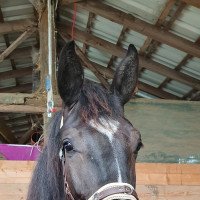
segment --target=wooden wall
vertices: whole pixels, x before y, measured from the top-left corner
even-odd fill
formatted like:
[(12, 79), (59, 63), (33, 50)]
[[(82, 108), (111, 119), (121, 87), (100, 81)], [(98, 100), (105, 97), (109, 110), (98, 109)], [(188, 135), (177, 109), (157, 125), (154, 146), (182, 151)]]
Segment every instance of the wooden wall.
[(200, 106), (200, 102), (179, 101), (161, 100), (146, 100), (142, 99), (140, 100), (132, 101), (126, 105), (125, 109), (125, 113), (127, 117), (137, 129), (139, 129), (141, 133), (144, 146), (139, 152), (138, 161), (143, 162), (164, 162), (166, 163), (187, 162), (189, 163), (196, 162), (200, 163)]
[[(172, 200), (186, 199), (189, 200), (200, 200), (200, 165), (190, 164), (156, 164), (138, 163), (136, 167), (137, 173), (137, 193), (139, 194), (140, 200), (165, 200), (163, 199)], [(35, 163), (36, 162), (30, 161), (0, 161), (0, 200), (22, 200), (26, 199), (27, 190), (30, 179)]]

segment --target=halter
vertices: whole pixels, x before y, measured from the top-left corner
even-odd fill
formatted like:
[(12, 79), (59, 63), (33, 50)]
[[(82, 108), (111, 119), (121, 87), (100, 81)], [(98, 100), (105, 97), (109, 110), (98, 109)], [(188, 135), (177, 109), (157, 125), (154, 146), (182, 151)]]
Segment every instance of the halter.
[[(88, 200), (111, 200), (118, 199), (135, 200), (139, 200), (136, 192), (133, 186), (127, 183), (120, 183), (116, 182), (114, 183), (110, 183), (105, 185), (96, 191)], [(69, 185), (67, 181), (67, 175), (65, 165), (65, 155), (66, 151), (63, 155), (62, 148), (59, 155), (62, 163), (64, 182), (64, 190), (69, 200), (75, 200), (70, 190)], [(62, 115), (60, 126), (60, 129), (63, 125), (63, 117)]]

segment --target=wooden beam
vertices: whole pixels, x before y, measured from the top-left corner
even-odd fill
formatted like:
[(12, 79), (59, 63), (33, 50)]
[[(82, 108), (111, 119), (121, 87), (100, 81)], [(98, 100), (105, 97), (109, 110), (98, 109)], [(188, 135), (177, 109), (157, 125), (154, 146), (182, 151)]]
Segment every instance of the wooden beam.
[(0, 93), (9, 93), (24, 92), (31, 91), (32, 89), (32, 83), (28, 83), (26, 84), (21, 84), (16, 86), (3, 88), (0, 88)]
[[(8, 34), (4, 34), (3, 36), (6, 44), (7, 49), (10, 45), (10, 43), (9, 39)], [(3, 23), (4, 23), (4, 19), (3, 14), (1, 9), (1, 5), (0, 7), (0, 22)], [(16, 67), (15, 63), (13, 59), (10, 59), (11, 67), (12, 65), (12, 70), (15, 70), (16, 68)], [(17, 84), (17, 81), (16, 82)]]
[[(143, 56), (139, 56), (140, 63), (139, 61), (140, 68), (145, 68), (160, 74), (164, 76), (170, 77), (170, 78), (181, 82), (191, 86), (197, 89), (200, 89), (200, 85), (199, 80), (196, 79), (186, 75), (179, 72), (177, 72), (172, 69), (154, 61), (149, 59), (145, 59)], [(122, 48), (95, 36), (91, 34), (86, 33), (77, 29), (75, 31), (75, 36), (74, 34), (75, 39), (81, 42), (86, 43), (89, 45), (93, 46), (93, 47), (107, 52), (118, 57), (122, 57), (126, 54), (126, 50)], [(59, 30), (62, 35), (68, 38), (71, 38), (70, 33), (71, 35), (70, 31), (66, 32), (66, 24), (65, 27), (60, 27)], [(68, 29), (71, 27), (67, 25)]]
[[(170, 29), (174, 22), (182, 12), (184, 9), (186, 5), (185, 3), (181, 2), (177, 7), (175, 12), (172, 15), (169, 21), (165, 22), (164, 23), (164, 19), (160, 21), (157, 22), (159, 23), (156, 23), (156, 26), (162, 28), (162, 30), (168, 31)], [(157, 48), (161, 43), (159, 41), (155, 41), (153, 39), (149, 45), (146, 50), (146, 55), (144, 56), (150, 57), (150, 56)], [(158, 24), (162, 22), (164, 24)], [(175, 1), (173, 1), (174, 3), (175, 5)]]
[(36, 23), (30, 20), (16, 20), (14, 21), (4, 22), (0, 22), (0, 34), (7, 34), (13, 32), (23, 32), (29, 28), (36, 26)]
[(89, 2), (83, 2), (77, 3), (78, 7), (101, 16), (119, 24), (121, 24), (127, 26), (128, 28), (150, 37), (155, 40), (173, 47), (192, 55), (200, 58), (200, 47), (192, 42), (174, 34), (167, 31), (161, 29), (153, 25), (139, 19), (133, 16), (110, 6), (103, 4), (98, 1), (87, 1)]
[(200, 91), (198, 91), (192, 95), (190, 100), (193, 101), (200, 101)]
[[(9, 126), (8, 127), (13, 130), (17, 130), (25, 129), (29, 129), (31, 127), (31, 123), (28, 123), (24, 124), (14, 124), (16, 125), (9, 124)], [(15, 129), (13, 129), (13, 128), (14, 128)]]
[(182, 97), (182, 100), (191, 100), (192, 97), (194, 93), (195, 93), (199, 90), (193, 89), (192, 89)]
[[(10, 45), (10, 43), (9, 39), (8, 34), (4, 34), (3, 36), (6, 44), (7, 49)], [(16, 70), (16, 65), (14, 59), (10, 59), (10, 63), (12, 67), (12, 70)], [(0, 22), (4, 23), (4, 19), (3, 14), (1, 9), (1, 5), (0, 8)], [(16, 78), (15, 83), (16, 81), (16, 85), (18, 85), (18, 81)]]
[(41, 18), (39, 24), (39, 33), (40, 45), (39, 68), (41, 74), (41, 78), (39, 91), (44, 92), (45, 90), (45, 79), (48, 73), (48, 36), (47, 30), (48, 32), (48, 11), (46, 7), (45, 9), (41, 14)]
[[(138, 88), (141, 90), (154, 95), (155, 96), (165, 99), (179, 99), (178, 97), (169, 93), (158, 89), (152, 86), (150, 86), (146, 84), (139, 81), (138, 84)], [(106, 67), (104, 67), (94, 62), (88, 61), (88, 62), (92, 64), (92, 65), (95, 69), (96, 70), (101, 74), (101, 76), (105, 77), (107, 79), (113, 79), (115, 71), (110, 68)], [(88, 68), (90, 69), (89, 66)]]
[(187, 4), (195, 7), (200, 8), (200, 1), (198, 0), (180, 0), (183, 2), (187, 3)]
[(101, 74), (100, 72), (99, 74), (98, 68), (94, 67), (96, 66), (92, 64), (89, 60), (78, 47), (77, 45), (76, 48), (76, 53), (77, 53), (79, 57), (87, 68), (91, 70), (99, 80), (104, 87), (108, 89), (110, 88), (110, 86), (108, 82), (106, 80)]
[(82, 1), (86, 1), (84, 0), (65, 0), (61, 0), (61, 5), (62, 3), (62, 1), (63, 1), (64, 4), (69, 5), (67, 4), (77, 3)]
[(0, 98), (0, 104), (25, 104), (25, 102), (28, 98), (32, 99), (34, 96), (33, 94), (29, 94), (13, 93), (1, 93)]
[[(128, 27), (127, 29), (124, 25), (119, 36), (118, 40), (116, 44), (118, 46), (120, 46), (120, 44), (123, 39), (125, 35), (128, 30)], [(114, 59), (115, 61), (116, 56), (112, 55), (108, 63), (107, 67), (110, 68), (113, 64)]]
[(7, 126), (5, 121), (1, 119), (0, 128), (0, 133), (3, 138), (7, 141), (9, 142), (7, 143), (16, 144), (17, 142), (17, 141), (15, 137), (8, 126)]
[[(87, 33), (91, 33), (91, 29), (93, 20), (95, 16), (95, 14), (91, 12), (89, 12), (88, 21), (87, 20), (86, 31)], [(84, 42), (83, 47), (82, 51), (84, 55), (85, 54), (87, 49), (88, 48), (86, 44)]]
[[(32, 49), (31, 47), (24, 47), (20, 48), (17, 48), (13, 50), (14, 51), (10, 53), (5, 59), (15, 59), (22, 58), (31, 57), (31, 53)], [(0, 51), (0, 56), (3, 52), (4, 51)]]
[(29, 37), (34, 33), (36, 29), (34, 28), (30, 28), (32, 29), (27, 30), (23, 33), (9, 46), (0, 56), (0, 62), (2, 62), (14, 49)]
[[(109, 89), (110, 87), (109, 83), (107, 81), (102, 75), (98, 67), (88, 59), (77, 45), (76, 46), (76, 52), (79, 57), (84, 65), (86, 67), (92, 71), (95, 75), (97, 78), (105, 88)], [(59, 33), (62, 38), (62, 39), (66, 41), (68, 39), (61, 33)]]
[[(182, 60), (174, 69), (174, 70), (179, 71), (180, 71), (183, 66), (186, 65), (189, 59), (193, 59), (191, 58), (194, 56), (187, 54)], [(170, 78), (167, 78), (160, 84), (159, 88), (161, 88), (165, 86), (171, 79)], [(196, 41), (195, 43), (199, 45), (200, 45), (200, 36)], [(185, 97), (185, 94), (183, 98), (185, 99), (185, 98), (187, 95), (187, 93)]]
[[(170, 11), (173, 7), (175, 3), (175, 0), (168, 0), (165, 6), (165, 7), (161, 13), (155, 25), (156, 26), (158, 27), (164, 22)], [(148, 37), (145, 41), (143, 45), (140, 49), (139, 53), (142, 54), (146, 53), (146, 51), (151, 43), (152, 43), (153, 39)]]
[(138, 86), (139, 90), (141, 90), (150, 94), (154, 94), (153, 95), (163, 99), (176, 99), (176, 100), (180, 98), (174, 95), (159, 89), (144, 83), (140, 82), (138, 82)]
[(160, 74), (164, 76), (166, 76), (172, 79), (180, 82), (190, 86), (199, 90), (200, 88), (200, 84), (199, 80), (191, 77), (180, 72), (178, 72), (161, 64), (157, 63), (154, 61), (149, 59), (145, 59), (140, 57), (140, 63), (141, 67), (145, 68)]
[(1, 72), (0, 75), (0, 80), (4, 80), (12, 78), (23, 77), (21, 76), (31, 75), (32, 73), (32, 67), (28, 67), (24, 68), (15, 70), (5, 71), (7, 72)]
[(11, 113), (9, 112), (16, 113), (42, 113), (46, 112), (46, 107), (44, 106), (45, 107), (41, 106), (40, 107), (38, 106), (39, 107), (28, 105), (14, 105), (0, 104), (0, 112)]
[(23, 116), (15, 118), (8, 118), (10, 119), (6, 120), (6, 123), (10, 124), (17, 123), (26, 122), (31, 123), (31, 121), (37, 122), (36, 121), (38, 120), (42, 122), (43, 118), (42, 120), (42, 115), (25, 115), (27, 116)]
[[(138, 83), (137, 88), (138, 86), (139, 90), (141, 90), (158, 97), (164, 99), (178, 99), (180, 98), (174, 95), (159, 89), (149, 85), (141, 82), (139, 80)], [(100, 65), (96, 63), (92, 62), (93, 64), (98, 70), (102, 75), (108, 79), (113, 79), (115, 71), (110, 68), (107, 67), (107, 68)]]

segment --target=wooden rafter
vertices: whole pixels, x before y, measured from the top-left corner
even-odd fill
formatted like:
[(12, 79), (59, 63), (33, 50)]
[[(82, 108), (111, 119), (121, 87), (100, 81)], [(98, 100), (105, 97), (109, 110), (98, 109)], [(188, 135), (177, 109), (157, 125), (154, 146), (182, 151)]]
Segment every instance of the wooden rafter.
[(9, 125), (9, 127), (10, 129), (15, 128), (19, 130), (20, 129), (27, 129), (31, 127), (31, 123), (27, 123), (25, 124), (16, 124), (13, 126), (14, 125)]
[[(23, 47), (21, 48), (17, 48), (13, 50), (14, 51), (10, 53), (5, 59), (14, 59), (23, 58), (30, 57), (31, 55), (32, 47)], [(4, 51), (0, 51), (0, 56), (3, 52)]]
[[(194, 56), (187, 54), (182, 60), (174, 69), (176, 71), (180, 71), (183, 66), (187, 64), (188, 60), (192, 58)], [(160, 85), (159, 88), (161, 88), (165, 86), (171, 79), (170, 78), (166, 78)], [(195, 43), (198, 45), (200, 44), (200, 36)], [(188, 97), (188, 95), (193, 94), (189, 92), (190, 93), (186, 94), (186, 96), (184, 95), (183, 99), (184, 97), (184, 99)], [(194, 89), (190, 90), (193, 91), (193, 90)]]
[(180, 0), (183, 2), (187, 3), (187, 4), (195, 7), (200, 8), (200, 1), (198, 0)]
[(40, 121), (42, 123), (43, 120), (41, 115), (40, 117), (37, 115), (29, 115), (31, 116), (25, 115), (27, 116), (24, 116), (16, 118), (6, 120), (7, 125), (8, 124), (12, 124), (12, 125), (16, 124), (20, 124), (24, 123), (22, 124), (26, 123), (30, 124), (34, 122)]
[[(85, 66), (93, 72), (97, 78), (101, 83), (104, 87), (108, 89), (110, 87), (108, 82), (107, 81), (102, 75), (99, 71), (98, 68), (94, 67), (96, 66), (92, 64), (93, 63), (89, 61), (89, 60), (84, 54), (78, 46), (76, 46), (76, 52), (81, 60)], [(62, 38), (62, 39), (66, 41), (66, 40), (70, 38), (67, 36), (66, 38), (64, 34), (60, 33), (60, 35)]]
[(104, 87), (108, 89), (110, 88), (110, 86), (108, 82), (106, 80), (101, 74), (98, 70), (99, 69), (95, 67), (83, 53), (78, 47), (77, 45), (76, 47), (76, 53), (77, 53), (79, 57), (87, 68), (91, 70), (95, 75)]
[(193, 101), (200, 101), (200, 91), (198, 91), (192, 95), (190, 100)]
[[(143, 91), (148, 92), (158, 97), (165, 99), (180, 99), (174, 95), (173, 95), (169, 93), (158, 89), (141, 82), (138, 83), (138, 88)], [(87, 59), (87, 63), (86, 63), (88, 68), (92, 70), (90, 71), (98, 71), (98, 76), (99, 74), (102, 79), (102, 76), (106, 78), (107, 79), (113, 79), (114, 75), (114, 70), (113, 70), (110, 68), (104, 67), (96, 63), (92, 62), (88, 60)], [(108, 85), (108, 86), (105, 86), (107, 89), (110, 85), (106, 82), (106, 85)], [(91, 67), (96, 69), (91, 69), (90, 65), (92, 65), (93, 66)], [(80, 56), (80, 53), (77, 54)], [(62, 37), (64, 37), (63, 35), (62, 33)], [(105, 79), (102, 80), (105, 81)], [(91, 46), (93, 46), (92, 44)], [(70, 39), (70, 36), (69, 37)]]
[(138, 84), (138, 88), (143, 91), (158, 97), (160, 98), (167, 99), (179, 99), (178, 97), (174, 95), (159, 89), (144, 83), (140, 82)]
[[(10, 45), (8, 34), (4, 34), (3, 36), (6, 44), (7, 49)], [(10, 62), (12, 69), (12, 70), (16, 70), (16, 67), (14, 59), (10, 58)], [(0, 7), (0, 22), (3, 23), (4, 23), (4, 19), (3, 14), (1, 9), (1, 5)], [(16, 78), (15, 83), (16, 81), (16, 85), (18, 85), (18, 82)]]
[[(91, 33), (92, 23), (95, 16), (95, 14), (91, 12), (89, 12), (88, 21), (87, 20), (86, 31), (87, 33)], [(85, 54), (88, 47), (87, 48), (87, 44), (84, 43), (83, 46), (82, 50), (83, 54)]]
[(2, 88), (0, 89), (0, 93), (9, 93), (24, 92), (31, 91), (32, 87), (32, 83), (26, 83), (28, 84), (23, 84), (11, 87)]
[[(170, 78), (181, 82), (191, 86), (197, 89), (200, 89), (200, 85), (199, 80), (193, 78), (184, 74), (175, 71), (161, 64), (149, 59), (145, 59), (143, 56), (139, 56), (140, 62), (140, 67), (142, 67), (150, 70), (165, 76), (170, 77)], [(75, 39), (81, 42), (84, 42), (96, 48), (101, 50), (106, 51), (111, 54), (119, 57), (123, 57), (125, 55), (126, 51), (126, 50), (109, 42), (106, 41), (91, 34), (86, 33), (77, 29), (76, 28), (75, 35)], [(66, 27), (62, 28), (61, 26), (59, 29), (60, 33), (68, 38), (71, 37), (69, 31), (67, 34), (66, 31)], [(72, 27), (67, 27), (70, 28)]]
[(5, 71), (7, 72), (1, 72), (0, 75), (0, 80), (4, 80), (12, 78), (23, 77), (21, 76), (31, 75), (32, 73), (32, 67), (28, 67), (24, 68), (15, 70)]
[[(175, 3), (175, 0), (168, 0), (168, 1), (165, 6), (165, 7), (161, 13), (155, 25), (155, 26), (159, 27), (164, 22), (170, 11), (173, 7)], [(139, 52), (140, 54), (144, 54), (152, 42), (154, 40), (151, 38), (147, 37), (147, 38), (144, 43), (142, 47), (141, 47)]]
[[(172, 26), (175, 20), (177, 19), (184, 9), (186, 5), (184, 2), (181, 2), (179, 6), (177, 8), (173, 15), (171, 16), (170, 20), (161, 25), (160, 23), (160, 27), (161, 26), (163, 30), (168, 31)], [(146, 51), (146, 56), (150, 57), (150, 56), (157, 48), (161, 43), (158, 41), (152, 41), (149, 46), (148, 49), (147, 53)]]
[[(120, 44), (124, 37), (126, 32), (128, 31), (128, 28), (125, 26), (124, 25), (119, 36), (118, 40), (116, 44), (116, 46), (120, 46)], [(107, 67), (110, 68), (113, 64), (114, 59), (115, 61), (116, 56), (112, 55), (108, 63)]]
[[(67, 4), (77, 3), (85, 0), (64, 0), (64, 3)], [(60, 1), (62, 2), (63, 0)]]
[(35, 22), (34, 22), (30, 20), (14, 20), (16, 21), (4, 22), (0, 22), (0, 34), (7, 34), (13, 32), (23, 32), (28, 29), (30, 29), (36, 25)]
[(188, 100), (189, 99), (190, 101), (190, 97), (191, 97), (193, 93), (197, 92), (199, 90), (193, 89), (191, 90), (187, 93), (180, 99), (184, 100)]
[(0, 62), (2, 62), (14, 49), (29, 37), (36, 31), (36, 28), (32, 28), (30, 29), (29, 29), (22, 33), (9, 47), (2, 53), (1, 52), (0, 58)]
[(31, 105), (8, 105), (0, 104), (0, 110), (1, 112), (10, 113), (42, 113), (46, 112), (46, 107), (44, 106), (36, 106), (38, 107)]
[(94, 12), (95, 14), (99, 15), (119, 24), (126, 25), (128, 28), (147, 36), (150, 37), (155, 40), (173, 47), (192, 55), (198, 57), (200, 57), (200, 48), (199, 46), (194, 44), (190, 41), (174, 34), (170, 32), (163, 30), (153, 25), (139, 19), (131, 15), (126, 13), (107, 5), (103, 4), (98, 1), (90, 1), (86, 2), (83, 2), (77, 3), (77, 6), (90, 12)]

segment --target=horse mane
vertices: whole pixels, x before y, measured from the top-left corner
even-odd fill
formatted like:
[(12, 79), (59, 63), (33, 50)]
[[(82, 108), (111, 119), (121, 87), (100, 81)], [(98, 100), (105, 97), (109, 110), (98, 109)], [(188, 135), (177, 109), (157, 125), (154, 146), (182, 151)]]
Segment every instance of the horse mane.
[(27, 200), (36, 200), (40, 199), (47, 200), (66, 200), (66, 196), (65, 196), (63, 179), (62, 166), (61, 162), (59, 158), (59, 152), (60, 148), (62, 145), (61, 137), (59, 133), (60, 126), (61, 112), (57, 112), (51, 121), (49, 125), (49, 132), (47, 144), (43, 150), (43, 153), (41, 154), (33, 174), (31, 183), (29, 187), (29, 191), (28, 193)]
[(79, 102), (80, 105), (79, 110), (82, 120), (87, 123), (88, 121), (92, 119), (96, 121), (101, 117), (105, 117), (106, 118), (110, 117), (115, 119), (123, 113), (122, 106), (120, 105), (120, 101), (118, 97), (110, 92), (110, 91), (100, 86), (96, 83), (89, 81), (85, 81), (80, 95)]

